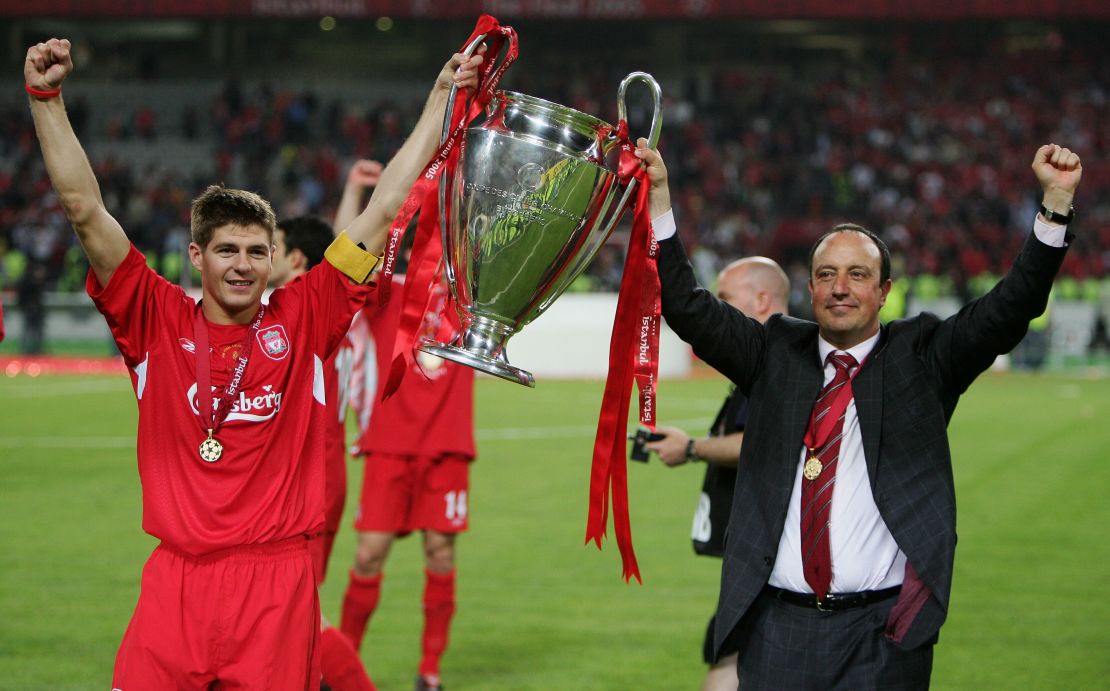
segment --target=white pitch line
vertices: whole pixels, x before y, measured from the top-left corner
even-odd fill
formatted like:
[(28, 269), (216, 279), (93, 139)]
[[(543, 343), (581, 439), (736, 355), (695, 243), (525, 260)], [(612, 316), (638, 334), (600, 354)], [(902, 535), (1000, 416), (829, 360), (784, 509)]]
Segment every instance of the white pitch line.
[(32, 384), (5, 385), (0, 383), (0, 393), (7, 398), (40, 398), (75, 395), (123, 392), (129, 388), (126, 382), (118, 381), (87, 381), (75, 380), (62, 383), (57, 382), (39, 381)]
[[(476, 436), (477, 441), (509, 441), (527, 439), (560, 439), (565, 438), (592, 437), (596, 431), (596, 424), (592, 425), (566, 426), (546, 426), (511, 428), (499, 428), (477, 429)], [(713, 421), (705, 418), (692, 418), (688, 419), (667, 420), (667, 425), (682, 428), (689, 427), (693, 428), (706, 427)]]
[(135, 437), (10, 437), (0, 436), (0, 448), (11, 449), (113, 449), (135, 448)]
[(595, 431), (597, 427), (583, 426), (569, 426), (563, 427), (546, 426), (542, 427), (522, 428), (504, 428), (482, 429), (476, 430), (476, 439), (480, 441), (506, 441), (526, 439), (567, 438), (586, 437)]
[[(77, 437), (55, 436), (30, 437), (0, 436), (0, 449), (123, 449), (134, 448), (136, 439), (132, 436), (120, 437)], [(578, 425), (576, 426), (548, 426), (480, 429), (476, 431), (476, 438), (480, 441), (509, 441), (535, 439), (590, 438), (596, 433), (596, 425)], [(704, 426), (707, 422), (701, 418), (670, 420), (669, 424), (682, 428)]]

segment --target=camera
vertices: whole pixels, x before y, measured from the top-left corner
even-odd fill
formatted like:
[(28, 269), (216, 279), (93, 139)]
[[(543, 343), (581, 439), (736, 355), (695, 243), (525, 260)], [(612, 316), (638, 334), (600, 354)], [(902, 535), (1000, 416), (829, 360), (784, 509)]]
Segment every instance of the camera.
[(644, 428), (640, 428), (629, 438), (633, 443), (629, 459), (645, 463), (648, 461), (649, 453), (644, 447), (644, 443), (662, 440), (665, 435), (649, 431), (650, 430)]

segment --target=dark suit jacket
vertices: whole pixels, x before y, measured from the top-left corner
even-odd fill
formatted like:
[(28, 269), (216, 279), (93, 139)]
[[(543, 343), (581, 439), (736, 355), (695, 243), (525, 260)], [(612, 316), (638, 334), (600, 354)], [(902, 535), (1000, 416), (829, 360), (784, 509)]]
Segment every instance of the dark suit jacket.
[[(1029, 321), (1042, 313), (1066, 249), (1044, 245), (1031, 234), (1012, 269), (990, 292), (944, 321), (929, 313), (883, 325), (878, 344), (854, 380), (853, 386), (869, 479), (878, 510), (908, 560), (903, 588), (889, 620), (886, 635), (899, 646), (909, 650), (933, 640), (947, 616), (955, 546), (955, 501), (947, 427), (961, 393), (1001, 354), (1010, 351), (1023, 337)], [(732, 380), (751, 402), (725, 551), (715, 637), (718, 650), (770, 578), (796, 474), (805, 426), (824, 379), (817, 346), (818, 324), (776, 314), (762, 326), (698, 286), (679, 239), (660, 242), (659, 268), (662, 291), (662, 312), (668, 324), (702, 359)]]

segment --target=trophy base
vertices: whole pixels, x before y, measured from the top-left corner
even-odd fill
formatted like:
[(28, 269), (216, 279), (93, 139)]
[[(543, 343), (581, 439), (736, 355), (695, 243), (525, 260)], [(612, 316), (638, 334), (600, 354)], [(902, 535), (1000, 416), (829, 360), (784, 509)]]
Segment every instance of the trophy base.
[(425, 339), (418, 348), (422, 351), (461, 364), (486, 373), (533, 388), (535, 387), (535, 380), (531, 373), (510, 365), (503, 361), (479, 355), (463, 348)]

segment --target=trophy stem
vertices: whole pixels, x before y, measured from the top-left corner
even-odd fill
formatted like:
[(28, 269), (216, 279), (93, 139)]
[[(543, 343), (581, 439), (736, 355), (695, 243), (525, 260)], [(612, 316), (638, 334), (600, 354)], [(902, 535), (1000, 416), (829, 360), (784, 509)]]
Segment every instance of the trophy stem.
[(531, 373), (508, 364), (503, 360), (484, 357), (459, 347), (445, 344), (429, 339), (424, 339), (418, 349), (424, 352), (458, 363), (489, 374), (533, 388), (535, 387), (535, 380)]
[(461, 315), (463, 322), (463, 328), (461, 333), (455, 340), (457, 345), (475, 354), (491, 360), (498, 360), (507, 362), (504, 352), (507, 341), (516, 331), (510, 326), (486, 317), (465, 313)]
[(452, 344), (448, 345), (429, 339), (423, 339), (420, 350), (529, 387), (534, 388), (535, 382), (532, 374), (509, 364), (505, 355), (505, 343), (516, 331), (511, 327), (484, 317), (474, 315), (469, 318), (464, 329)]

